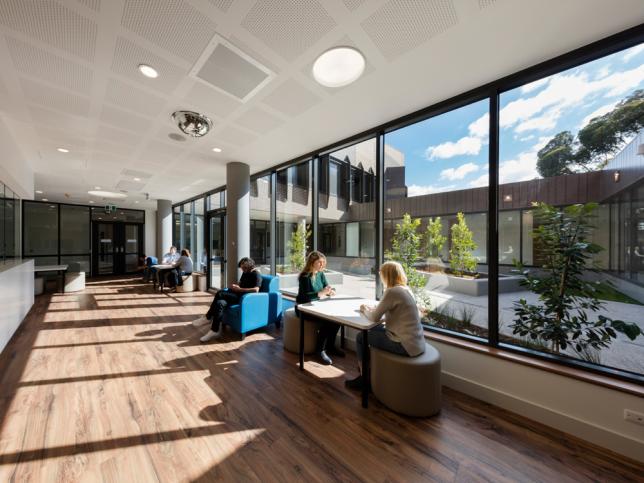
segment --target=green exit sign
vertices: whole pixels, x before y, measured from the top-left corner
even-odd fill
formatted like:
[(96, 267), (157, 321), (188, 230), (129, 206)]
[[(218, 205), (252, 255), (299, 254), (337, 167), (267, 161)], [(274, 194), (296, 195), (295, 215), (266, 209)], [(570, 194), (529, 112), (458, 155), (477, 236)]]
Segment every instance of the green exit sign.
[(116, 205), (113, 205), (109, 204), (105, 206), (105, 212), (108, 214), (116, 212), (117, 208)]

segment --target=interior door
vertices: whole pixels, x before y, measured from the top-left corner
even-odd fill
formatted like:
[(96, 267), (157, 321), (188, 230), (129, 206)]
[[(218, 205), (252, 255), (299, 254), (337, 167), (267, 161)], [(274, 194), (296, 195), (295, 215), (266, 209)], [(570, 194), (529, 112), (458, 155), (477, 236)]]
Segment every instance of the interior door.
[(115, 265), (116, 243), (114, 235), (114, 231), (115, 224), (111, 223), (100, 223), (94, 222), (93, 226), (94, 230), (93, 237), (94, 242), (93, 259), (93, 273), (99, 275), (109, 275), (115, 273)]
[(94, 232), (93, 273), (99, 275), (119, 275), (137, 272), (139, 254), (142, 253), (142, 225), (140, 224), (118, 222), (108, 223), (94, 222), (93, 227)]
[(210, 281), (210, 287), (217, 288), (221, 288), (226, 285), (226, 278), (225, 273), (226, 269), (225, 248), (225, 214), (221, 213), (209, 216), (210, 240), (210, 265), (209, 269)]

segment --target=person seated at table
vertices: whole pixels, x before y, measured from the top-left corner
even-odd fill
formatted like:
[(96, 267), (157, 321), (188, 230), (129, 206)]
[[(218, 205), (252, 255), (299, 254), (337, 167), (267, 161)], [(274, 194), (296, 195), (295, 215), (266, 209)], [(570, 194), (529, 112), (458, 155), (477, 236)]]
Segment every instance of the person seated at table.
[(144, 256), (143, 282), (149, 282), (156, 274), (156, 269), (152, 268), (152, 266), (157, 264), (158, 262), (157, 258), (152, 256)]
[(176, 291), (176, 287), (183, 285), (183, 276), (191, 275), (193, 270), (193, 263), (188, 249), (181, 249), (181, 255), (178, 260), (174, 264), (174, 269), (170, 271), (167, 275), (169, 286), (171, 287), (171, 291)]
[(222, 320), (224, 312), (228, 306), (239, 304), (242, 296), (247, 293), (258, 293), (261, 286), (262, 278), (260, 273), (255, 267), (255, 263), (253, 259), (249, 257), (244, 257), (239, 261), (238, 266), (243, 272), (238, 284), (232, 284), (225, 290), (219, 290), (216, 294), (214, 299), (206, 315), (195, 320), (191, 323), (196, 327), (211, 323), (211, 328), (205, 335), (200, 338), (200, 342), (208, 342), (213, 339), (220, 337), (222, 330)]
[[(304, 268), (300, 274), (298, 279), (299, 285), (296, 300), (296, 304), (302, 304), (334, 295), (335, 291), (328, 283), (324, 273), (326, 265), (326, 258), (320, 251), (313, 251), (308, 256)], [(332, 365), (332, 358), (328, 355), (334, 355), (340, 357), (344, 357), (345, 353), (335, 345), (337, 335), (340, 325), (329, 321), (322, 322), (317, 336), (316, 353), (323, 364), (328, 365)], [(295, 311), (299, 317), (299, 312), (296, 305)]]
[[(360, 308), (361, 313), (368, 319), (374, 322), (380, 321), (383, 315), (386, 323), (369, 330), (368, 337), (369, 346), (385, 351), (404, 356), (415, 357), (423, 353), (425, 348), (425, 341), (423, 328), (421, 324), (420, 315), (413, 293), (407, 285), (407, 278), (403, 268), (398, 262), (388, 261), (383, 264), (380, 269), (380, 277), (383, 283), (385, 290), (382, 298), (376, 307), (369, 307), (363, 304)], [(358, 361), (362, 361), (363, 345), (363, 335), (361, 331), (356, 338), (356, 350), (358, 357)], [(353, 389), (361, 389), (363, 384), (362, 375), (354, 379), (345, 381), (346, 386)]]
[[(163, 255), (161, 262), (161, 264), (166, 265), (172, 265), (179, 259), (180, 255), (177, 251), (177, 249), (175, 246), (171, 246), (166, 254)], [(158, 270), (157, 276), (159, 283), (159, 290), (163, 290), (164, 286), (164, 282), (169, 272), (173, 268), (163, 268)]]

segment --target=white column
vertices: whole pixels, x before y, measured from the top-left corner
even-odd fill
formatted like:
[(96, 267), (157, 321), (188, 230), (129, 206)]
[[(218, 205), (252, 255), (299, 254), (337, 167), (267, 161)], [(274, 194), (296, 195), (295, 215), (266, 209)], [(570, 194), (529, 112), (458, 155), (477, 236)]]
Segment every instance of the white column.
[(227, 164), (226, 181), (227, 198), (226, 213), (226, 236), (227, 284), (236, 283), (240, 275), (237, 265), (239, 258), (250, 256), (250, 171), (248, 165), (240, 162), (232, 162)]
[(169, 200), (158, 199), (157, 202), (157, 233), (156, 242), (157, 257), (162, 257), (164, 253), (166, 253), (168, 249), (172, 244), (173, 223), (172, 216), (172, 202)]

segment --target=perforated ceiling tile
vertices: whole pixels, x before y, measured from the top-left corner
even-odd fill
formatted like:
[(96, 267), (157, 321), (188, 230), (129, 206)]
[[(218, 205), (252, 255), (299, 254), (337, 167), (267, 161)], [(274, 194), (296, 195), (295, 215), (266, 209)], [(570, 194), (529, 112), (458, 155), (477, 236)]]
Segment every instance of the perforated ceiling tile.
[(140, 89), (116, 79), (110, 79), (106, 89), (106, 100), (116, 105), (124, 108), (144, 115), (155, 116), (161, 112), (165, 103), (165, 99), (149, 92), (149, 90)]
[(96, 45), (97, 27), (96, 23), (57, 2), (49, 0), (1, 0), (0, 5), (0, 24), (81, 57), (89, 61), (93, 61)]
[(78, 2), (79, 3), (97, 12), (100, 10), (101, 4), (101, 0), (77, 0)]
[(204, 49), (216, 32), (216, 26), (211, 20), (188, 3), (181, 0), (127, 0), (123, 11), (122, 26), (140, 35), (155, 44), (189, 61), (194, 62)]
[(114, 187), (118, 190), (123, 190), (129, 192), (139, 192), (145, 187), (145, 183), (131, 181), (121, 180)]
[(200, 82), (195, 82), (194, 86), (187, 94), (185, 99), (199, 111), (209, 116), (213, 115), (220, 117), (225, 117), (243, 104), (230, 96), (224, 94)]
[(96, 134), (96, 137), (104, 140), (127, 145), (133, 147), (137, 145), (142, 140), (139, 136), (130, 132), (104, 125), (100, 125)]
[(284, 123), (281, 119), (258, 107), (254, 107), (237, 118), (234, 122), (241, 126), (261, 134), (268, 132), (278, 127)]
[(234, 0), (208, 0), (211, 4), (219, 9), (224, 12), (227, 12), (231, 5), (233, 4)]
[(479, 0), (479, 7), (482, 9), (490, 6), (494, 4), (496, 0)]
[(242, 22), (242, 26), (280, 55), (288, 60), (293, 60), (304, 52), (323, 36), (336, 26), (336, 22), (317, 0), (283, 0), (279, 2), (271, 2), (260, 0), (255, 3)]
[(127, 157), (131, 155), (132, 151), (132, 147), (123, 144), (111, 142), (106, 140), (99, 139), (95, 139), (91, 144), (93, 149), (110, 155), (114, 155), (118, 156)]
[(25, 98), (30, 102), (44, 106), (53, 109), (77, 115), (87, 116), (89, 111), (90, 101), (88, 98), (82, 97), (63, 90), (59, 89), (28, 79), (22, 78), (20, 82)]
[(38, 78), (46, 79), (48, 82), (58, 84), (71, 90), (89, 94), (92, 83), (92, 72), (89, 68), (28, 44), (12, 37), (6, 36), (6, 43), (16, 69), (28, 75)]
[(438, 34), (455, 25), (458, 21), (456, 12), (452, 0), (436, 0), (428, 1), (406, 0), (391, 0), (360, 24), (386, 59), (391, 60), (423, 43)]
[(87, 117), (71, 115), (37, 106), (30, 106), (29, 111), (34, 123), (45, 126), (54, 126), (58, 129), (74, 133), (77, 135), (86, 137), (93, 135), (94, 127), (93, 123), (88, 123)]
[(264, 103), (281, 112), (289, 116), (296, 116), (302, 113), (322, 100), (316, 95), (293, 79), (289, 79), (282, 84), (277, 88), (273, 92), (263, 99)]
[(276, 64), (270, 61), (264, 56), (260, 54), (237, 36), (231, 35), (229, 39), (231, 43), (238, 47), (241, 50), (255, 59), (270, 70), (275, 74), (278, 74), (280, 71)]
[(365, 1), (366, 0), (343, 0), (344, 3), (348, 10), (353, 11), (360, 7)]
[(121, 172), (121, 176), (130, 177), (134, 178), (134, 177), (147, 180), (153, 176), (153, 174), (146, 172), (136, 170), (128, 169), (123, 169)]
[[(139, 83), (143, 84), (147, 87), (167, 93), (173, 92), (186, 74), (187, 68), (179, 67), (169, 62), (129, 40), (122, 37), (118, 37), (116, 43), (111, 69), (115, 72)], [(159, 75), (156, 79), (152, 79), (145, 77), (139, 72), (138, 67), (141, 64), (146, 64), (156, 69)]]
[(227, 126), (217, 133), (217, 137), (222, 139), (227, 143), (238, 146), (245, 146), (253, 142), (257, 137), (256, 135), (244, 130), (238, 128), (234, 126)]
[(136, 115), (130, 112), (107, 105), (104, 105), (100, 116), (100, 120), (105, 123), (115, 127), (128, 130), (132, 132), (140, 134), (148, 131), (153, 123), (153, 120), (151, 119)]
[(154, 139), (146, 144), (141, 154), (147, 159), (161, 159), (167, 161), (169, 160), (179, 162), (183, 155), (184, 156), (187, 149), (183, 144), (179, 145), (174, 145), (162, 142), (156, 139)]

